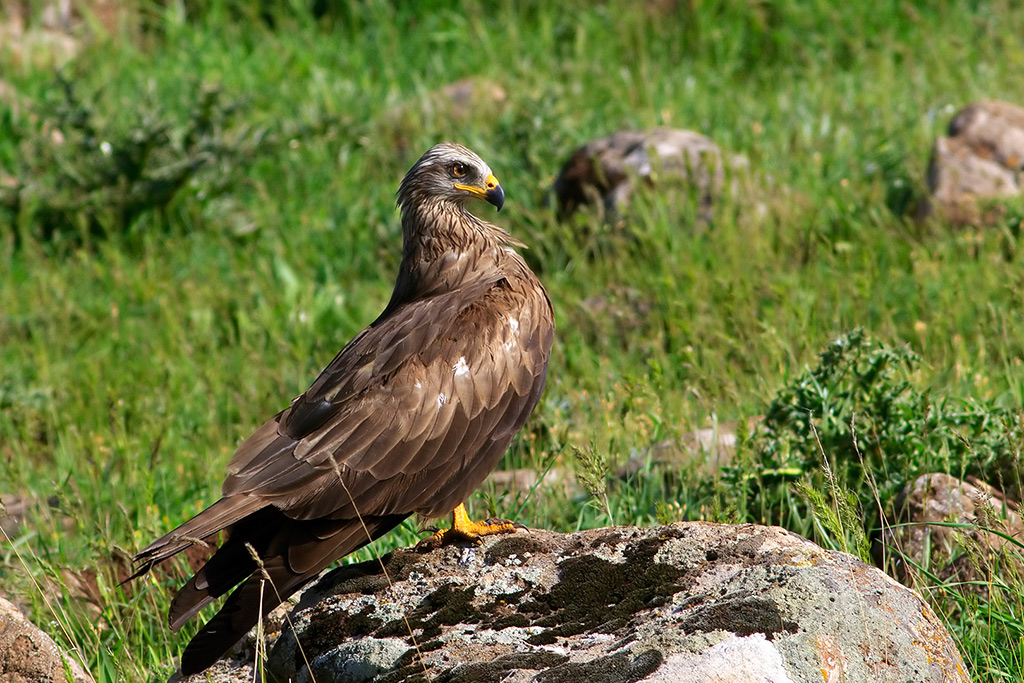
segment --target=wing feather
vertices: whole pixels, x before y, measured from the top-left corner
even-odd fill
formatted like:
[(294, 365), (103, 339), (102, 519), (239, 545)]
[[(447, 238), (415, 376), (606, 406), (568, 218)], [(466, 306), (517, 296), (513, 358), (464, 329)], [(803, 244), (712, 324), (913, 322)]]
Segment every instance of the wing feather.
[[(255, 495), (295, 519), (332, 517), (355, 504), (361, 514), (392, 514), (402, 510), (401, 491), (443, 488), (454, 478), (479, 479), (473, 462), (484, 452), (503, 450), (537, 401), (551, 346), (527, 346), (525, 339), (544, 334), (544, 317), (535, 314), (534, 303), (516, 304), (516, 318), (506, 313), (512, 296), (505, 280), (496, 278), (470, 288), (416, 302), (415, 306), (395, 308), (390, 317), (378, 320), (343, 349), (304, 394), (242, 444), (232, 461), (231, 473), (224, 485), (225, 494)], [(484, 457), (480, 467), (489, 471), (497, 462)]]
[(415, 444), (426, 440), (433, 431), (435, 423), (437, 422), (440, 411), (435, 408), (437, 399), (434, 394), (421, 387), (418, 394), (419, 404), (411, 410), (411, 420), (407, 428), (407, 442)]
[[(473, 418), (483, 407), (477, 400), (474, 383), (473, 370), (464, 356), (460, 356), (452, 368), (453, 378), (453, 398), (458, 402), (467, 418)], [(489, 374), (488, 371), (480, 374)]]

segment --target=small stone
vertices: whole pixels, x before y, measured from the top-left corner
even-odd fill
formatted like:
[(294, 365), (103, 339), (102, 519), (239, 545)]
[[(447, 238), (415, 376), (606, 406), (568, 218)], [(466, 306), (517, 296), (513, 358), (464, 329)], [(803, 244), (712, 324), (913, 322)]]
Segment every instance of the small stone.
[(999, 200), (1024, 197), (1024, 109), (1009, 103), (992, 100), (983, 100), (964, 107), (951, 121), (947, 136), (938, 138), (933, 147), (927, 178), (931, 194), (930, 200), (922, 205), (918, 213), (919, 219), (939, 214), (955, 224), (977, 225), (988, 224), (998, 221), (1005, 214), (1005, 206)]
[[(901, 582), (910, 582), (913, 578), (905, 559), (921, 566), (926, 566), (943, 581), (953, 580), (964, 589), (985, 595), (996, 559), (1003, 567), (1008, 562), (1022, 569), (1017, 554), (1004, 552), (1009, 542), (1003, 537), (986, 529), (991, 529), (1018, 539), (1024, 538), (1024, 523), (1019, 512), (1019, 504), (1007, 498), (992, 486), (979, 480), (964, 481), (943, 473), (933, 473), (920, 476), (900, 493), (895, 502), (897, 525), (887, 530), (883, 537), (884, 545), (888, 546), (889, 556), (884, 559), (881, 546), (875, 549), (876, 561), (889, 560)], [(945, 522), (963, 523), (965, 527), (956, 529), (932, 524)]]
[(693, 193), (697, 199), (702, 218), (710, 220), (714, 199), (724, 188), (727, 171), (745, 170), (748, 164), (743, 156), (725, 157), (717, 145), (708, 138), (693, 131), (664, 128), (647, 131), (620, 131), (609, 136), (593, 140), (575, 150), (563, 166), (553, 186), (560, 219), (566, 219), (583, 205), (595, 206), (607, 222), (613, 222), (630, 203), (634, 192), (641, 186), (652, 188), (660, 194)]

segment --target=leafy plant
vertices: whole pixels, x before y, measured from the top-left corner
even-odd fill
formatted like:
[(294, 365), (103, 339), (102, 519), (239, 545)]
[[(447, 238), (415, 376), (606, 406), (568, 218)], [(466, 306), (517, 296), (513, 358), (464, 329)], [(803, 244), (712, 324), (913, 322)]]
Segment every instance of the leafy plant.
[(221, 89), (193, 85), (187, 90), (186, 113), (181, 118), (144, 97), (125, 122), (110, 109), (111, 104), (93, 94), (81, 98), (74, 83), (60, 73), (54, 82), (61, 99), (40, 104), (38, 115), (41, 125), (12, 126), (11, 134), (17, 141), (17, 167), (0, 192), (0, 215), (7, 213), (6, 224), (23, 226), (31, 236), (44, 240), (86, 238), (126, 232), (145, 214), (163, 212), (186, 188), (207, 200), (220, 195), (237, 186), (245, 167), (274, 147), (281, 137), (265, 127), (235, 124), (234, 119), (242, 110), (241, 102), (224, 102)]
[[(1024, 437), (1018, 417), (1013, 411), (985, 402), (952, 398), (918, 386), (912, 378), (920, 357), (906, 347), (893, 347), (872, 339), (863, 329), (856, 329), (835, 340), (819, 355), (818, 362), (782, 388), (769, 403), (750, 463), (727, 469), (726, 477), (733, 480), (752, 479), (759, 483), (750, 493), (757, 500), (783, 501), (789, 498), (777, 489), (795, 480), (803, 482), (800, 491), (820, 511), (822, 501), (808, 495), (811, 490), (830, 490), (838, 507), (852, 513), (857, 508), (835, 484), (854, 493), (859, 510), (872, 510), (893, 500), (902, 487), (920, 475), (938, 469), (958, 477), (970, 475), (993, 479), (1012, 493), (1019, 491), (1019, 476), (1016, 472)], [(780, 504), (766, 515), (778, 524), (808, 513), (807, 506), (787, 510)], [(879, 525), (877, 517), (867, 516), (868, 531)], [(745, 468), (752, 464), (754, 474)], [(839, 527), (826, 525), (833, 532)]]

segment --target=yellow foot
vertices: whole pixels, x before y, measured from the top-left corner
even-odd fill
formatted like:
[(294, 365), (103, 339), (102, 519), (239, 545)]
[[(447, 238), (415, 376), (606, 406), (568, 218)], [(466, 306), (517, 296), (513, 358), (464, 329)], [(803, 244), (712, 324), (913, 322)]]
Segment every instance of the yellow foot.
[(419, 542), (416, 547), (421, 550), (429, 550), (448, 544), (456, 542), (473, 542), (480, 543), (479, 537), (489, 535), (511, 533), (518, 529), (528, 529), (525, 525), (505, 519), (491, 518), (481, 523), (470, 520), (466, 511), (464, 504), (460, 504), (452, 513), (452, 523), (449, 529), (440, 530)]

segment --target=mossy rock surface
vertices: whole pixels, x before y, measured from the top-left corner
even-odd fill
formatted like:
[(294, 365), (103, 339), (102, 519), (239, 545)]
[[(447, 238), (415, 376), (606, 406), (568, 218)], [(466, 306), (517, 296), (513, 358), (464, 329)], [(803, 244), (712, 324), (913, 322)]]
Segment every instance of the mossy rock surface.
[(828, 551), (777, 527), (680, 523), (656, 528), (621, 527), (562, 534), (536, 530), (485, 539), (479, 546), (451, 546), (430, 552), (398, 551), (376, 561), (338, 568), (306, 591), (270, 655), (269, 672), (281, 680), (379, 681), (386, 682), (432, 680), (464, 683), (510, 681), (629, 683), (636, 681), (968, 681), (968, 676), (954, 643), (926, 604), (917, 595), (880, 572), (843, 553)]

